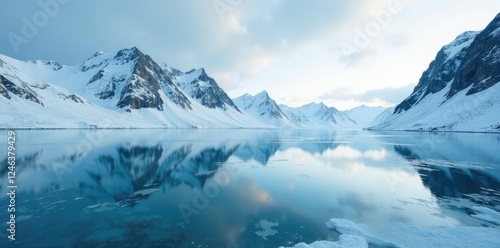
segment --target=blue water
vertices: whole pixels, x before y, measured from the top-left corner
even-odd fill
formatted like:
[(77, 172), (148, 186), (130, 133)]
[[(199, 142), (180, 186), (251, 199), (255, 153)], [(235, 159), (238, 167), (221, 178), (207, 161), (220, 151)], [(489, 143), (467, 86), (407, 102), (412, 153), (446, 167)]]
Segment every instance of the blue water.
[(315, 130), (17, 130), (16, 135), (16, 241), (7, 239), (8, 208), (9, 203), (7, 173), (7, 131), (1, 132), (0, 155), (1, 166), (0, 197), (0, 220), (3, 224), (0, 230), (0, 247), (268, 247), (291, 246), (300, 242), (310, 243), (316, 240), (336, 240), (340, 234), (324, 225), (331, 218), (344, 218), (359, 223), (383, 225), (398, 222), (417, 227), (446, 226), (485, 226), (499, 228), (497, 224), (471, 217), (473, 208), (480, 205), (500, 212), (500, 134), (391, 132)]

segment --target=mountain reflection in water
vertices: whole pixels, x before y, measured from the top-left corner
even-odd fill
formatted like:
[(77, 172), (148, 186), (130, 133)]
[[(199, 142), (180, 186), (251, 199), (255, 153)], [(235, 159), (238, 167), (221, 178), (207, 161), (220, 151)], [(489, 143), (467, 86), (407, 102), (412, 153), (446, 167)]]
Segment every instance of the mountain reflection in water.
[[(269, 247), (336, 238), (339, 234), (326, 228), (324, 223), (330, 218), (345, 218), (362, 223), (380, 223), (396, 221), (416, 226), (437, 225), (493, 225), (470, 217), (470, 206), (485, 206), (500, 211), (500, 156), (496, 152), (500, 146), (499, 136), (494, 134), (471, 134), (313, 130), (24, 130), (18, 131), (16, 176), (18, 188), (17, 240), (8, 244), (17, 247), (116, 247)], [(1, 166), (0, 205), (7, 205), (7, 166)], [(6, 165), (7, 159), (3, 153), (0, 159)], [(0, 150), (6, 150), (5, 144), (0, 144)], [(271, 223), (264, 228), (261, 223)]]

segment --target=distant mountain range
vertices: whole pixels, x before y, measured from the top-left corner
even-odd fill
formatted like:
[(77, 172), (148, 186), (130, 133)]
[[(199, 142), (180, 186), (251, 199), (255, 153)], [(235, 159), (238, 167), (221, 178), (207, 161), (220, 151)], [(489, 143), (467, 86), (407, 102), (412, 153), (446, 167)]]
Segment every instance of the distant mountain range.
[(339, 128), (358, 127), (357, 123), (344, 113), (320, 103), (309, 104), (299, 108), (293, 108), (283, 105), (278, 105), (265, 91), (254, 96), (247, 94), (232, 100), (213, 78), (209, 76), (203, 68), (183, 72), (165, 64), (158, 64), (152, 58), (134, 47), (121, 50), (114, 54), (97, 53), (78, 66), (65, 66), (53, 61), (19, 61), (0, 54), (0, 113), (3, 117), (0, 121), (0, 128)]
[(369, 127), (374, 124), (375, 119), (383, 112), (387, 109), (387, 108), (379, 106), (380, 107), (372, 107), (364, 105), (363, 105), (344, 111), (343, 112), (357, 122), (359, 126), (364, 127)]
[(370, 107), (362, 106), (343, 112), (322, 103), (312, 103), (296, 108), (278, 104), (264, 91), (254, 96), (248, 94), (232, 99), (203, 68), (183, 72), (164, 63), (159, 64), (135, 47), (109, 54), (98, 52), (77, 66), (66, 66), (53, 61), (20, 61), (0, 54), (0, 128), (244, 128), (366, 128), (380, 130), (461, 131), (500, 132), (500, 41), (500, 13), (482, 32), (465, 32), (440, 50), (420, 79), (412, 94), (394, 108)]
[(500, 132), (500, 13), (482, 32), (466, 32), (460, 35), (452, 42), (441, 49), (434, 60), (430, 63), (429, 67), (422, 75), (412, 94), (394, 108), (393, 113), (382, 118), (369, 129), (396, 130), (446, 131)]

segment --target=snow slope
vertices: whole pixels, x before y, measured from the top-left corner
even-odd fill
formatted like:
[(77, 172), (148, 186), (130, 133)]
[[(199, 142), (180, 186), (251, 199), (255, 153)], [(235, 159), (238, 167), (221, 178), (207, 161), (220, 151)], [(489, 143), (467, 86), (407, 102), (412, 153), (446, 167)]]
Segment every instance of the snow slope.
[(402, 113), (393, 114), (380, 123), (371, 128), (374, 129), (405, 130), (433, 131), (442, 130), (480, 132), (496, 132), (500, 131), (500, 99), (497, 92), (500, 92), (500, 83), (485, 91), (483, 91), (470, 96), (466, 96), (466, 89), (444, 102), (446, 90), (437, 93), (423, 99), (418, 106)]
[(242, 112), (270, 126), (286, 127), (293, 128), (354, 128), (358, 127), (355, 121), (345, 114), (332, 107), (328, 107), (323, 103), (312, 103), (299, 107), (293, 108), (282, 104), (278, 105), (268, 94), (268, 93), (264, 91), (254, 96), (245, 94), (233, 100), (235, 103)]
[(369, 127), (378, 115), (382, 113), (386, 108), (381, 106), (377, 107), (371, 107), (364, 105), (362, 105), (345, 111), (341, 111), (346, 114), (357, 123), (362, 127)]
[(359, 127), (357, 123), (347, 115), (337, 110), (336, 108), (327, 106), (323, 103), (310, 103), (294, 109), (284, 107), (290, 115), (297, 116), (295, 115), (302, 116), (299, 125), (307, 127), (324, 128), (338, 127), (343, 128), (357, 128)]
[(236, 105), (244, 114), (262, 122), (266, 127), (299, 127), (288, 118), (278, 105), (269, 95), (266, 91), (263, 91), (258, 94), (254, 96), (249, 94), (245, 94), (233, 100)]
[(172, 81), (188, 95), (201, 104), (209, 108), (217, 108), (227, 110), (231, 108), (239, 112), (239, 110), (227, 94), (218, 85), (215, 80), (207, 75), (204, 68), (194, 69), (184, 73), (174, 68), (165, 65), (163, 68), (171, 77)]
[(206, 72), (203, 68), (183, 72), (165, 64), (160, 65), (138, 49), (135, 47), (108, 54), (99, 51), (81, 64), (73, 66), (62, 65), (53, 61), (20, 61), (0, 54), (0, 116), (0, 128), (284, 128), (329, 128), (355, 126), (354, 121), (334, 108), (319, 104), (313, 104), (295, 109), (283, 106), (287, 113), (264, 91), (255, 96), (247, 95), (232, 100)]
[[(263, 127), (260, 122), (242, 114), (220, 88), (213, 82), (220, 95), (225, 95), (226, 99), (221, 100), (225, 105), (221, 108), (206, 106), (205, 102), (195, 97), (190, 97), (192, 92), (185, 88), (185, 92), (174, 84), (167, 73), (147, 55), (145, 55), (136, 48), (120, 50), (115, 54), (96, 53), (82, 64), (74, 66), (64, 66), (52, 61), (19, 61), (0, 54), (0, 116), (0, 128), (181, 128), (204, 127), (218, 128), (233, 127)], [(220, 96), (212, 94), (213, 98), (219, 100)], [(205, 98), (210, 96), (204, 94)]]
[(380, 247), (479, 247), (483, 248), (500, 246), (500, 230), (488, 227), (470, 227), (466, 226), (450, 227), (435, 227), (425, 229), (406, 225), (399, 223), (395, 223), (389, 226), (373, 226), (358, 224), (346, 219), (335, 218), (328, 221), (327, 226), (341, 233), (338, 241), (317, 241), (309, 245), (304, 243), (296, 244), (294, 248), (320, 248), (369, 247), (368, 244)]
[(385, 118), (381, 118), (368, 129), (383, 130), (451, 131), (488, 132), (500, 132), (500, 31), (500, 13), (482, 32), (466, 32), (460, 35), (452, 42), (441, 49), (434, 60), (423, 74), (413, 93), (396, 107), (393, 114)]
[(395, 106), (387, 108), (385, 110), (376, 116), (370, 124), (365, 127), (367, 127), (374, 126), (384, 121), (388, 118), (394, 113), (395, 107)]

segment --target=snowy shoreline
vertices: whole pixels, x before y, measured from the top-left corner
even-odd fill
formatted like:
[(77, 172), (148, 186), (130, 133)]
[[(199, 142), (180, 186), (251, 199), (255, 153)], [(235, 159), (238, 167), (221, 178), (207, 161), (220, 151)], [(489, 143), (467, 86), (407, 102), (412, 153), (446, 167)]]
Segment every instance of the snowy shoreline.
[(342, 128), (311, 128), (303, 127), (305, 128), (279, 127), (163, 127), (157, 126), (159, 127), (0, 127), (0, 130), (163, 130), (198, 130), (202, 129), (207, 130), (211, 129), (218, 130), (222, 130), (226, 129), (233, 130), (264, 130), (268, 129), (271, 130), (329, 130), (338, 131), (361, 130), (373, 132), (406, 132), (429, 133), (466, 133), (489, 134), (500, 134), (500, 130), (483, 131), (463, 130), (394, 130), (373, 129), (369, 128), (350, 129)]
[[(335, 241), (316, 241), (310, 244), (302, 243), (297, 244), (292, 248), (344, 248), (342, 247), (366, 248), (370, 245), (385, 247), (482, 247), (486, 248), (493, 247), (500, 247), (500, 229), (497, 227), (475, 226), (439, 226), (427, 228), (421, 228), (399, 223), (394, 223), (384, 226), (368, 225), (355, 223), (347, 219), (337, 218), (332, 218), (326, 224), (327, 227), (340, 233), (339, 240)], [(499, 220), (500, 213), (488, 208), (482, 207), (474, 207), (484, 220), (490, 223), (497, 223)]]
[(364, 128), (363, 130), (369, 131), (384, 132), (411, 132), (430, 133), (479, 133), (496, 134), (500, 134), (500, 130), (496, 131), (497, 130), (490, 130), (492, 131), (484, 130), (479, 131), (469, 130), (413, 130), (409, 129), (407, 130), (403, 129), (399, 130), (393, 129), (390, 130), (378, 129)]

